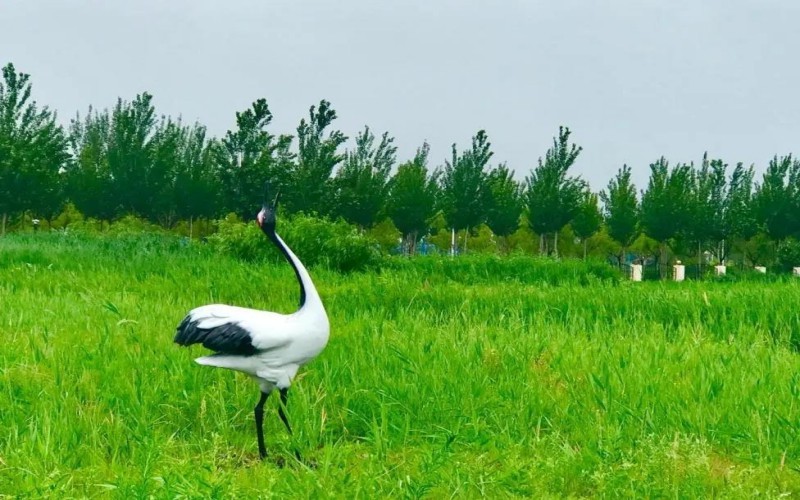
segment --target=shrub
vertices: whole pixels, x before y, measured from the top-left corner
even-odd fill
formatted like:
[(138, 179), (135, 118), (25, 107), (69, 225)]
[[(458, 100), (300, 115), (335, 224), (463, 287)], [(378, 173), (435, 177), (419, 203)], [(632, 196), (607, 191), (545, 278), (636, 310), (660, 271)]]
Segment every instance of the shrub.
[(107, 233), (112, 236), (122, 236), (148, 234), (165, 234), (168, 232), (161, 227), (135, 215), (127, 215), (111, 223), (109, 227)]
[(524, 283), (544, 283), (551, 285), (577, 284), (584, 286), (602, 282), (618, 282), (622, 276), (618, 270), (604, 262), (596, 260), (556, 259), (517, 254), (505, 257), (486, 254), (474, 254), (455, 257), (435, 256), (417, 257), (412, 259), (397, 257), (389, 259), (387, 266), (416, 274), (422, 279), (433, 282), (441, 279), (466, 284), (490, 283), (501, 281)]
[[(302, 214), (293, 216), (282, 216), (279, 220), (278, 234), (291, 247), (293, 252), (307, 265), (324, 265), (332, 269), (345, 272), (360, 270), (376, 266), (380, 262), (381, 254), (376, 241), (345, 222), (320, 219)], [(245, 223), (229, 218), (219, 222), (219, 231), (208, 239), (216, 249), (223, 253), (247, 260), (269, 259), (275, 261), (283, 258), (279, 251), (267, 242), (257, 225), (253, 222)]]
[(252, 222), (248, 224), (239, 221), (233, 217), (228, 217), (218, 222), (218, 232), (208, 237), (209, 243), (220, 252), (243, 260), (252, 261), (270, 257), (274, 259), (278, 256), (277, 252), (271, 252), (272, 247), (265, 244), (264, 236), (256, 224)]
[(777, 250), (777, 260), (778, 266), (782, 271), (789, 272), (795, 267), (800, 266), (800, 241), (790, 238), (780, 243)]

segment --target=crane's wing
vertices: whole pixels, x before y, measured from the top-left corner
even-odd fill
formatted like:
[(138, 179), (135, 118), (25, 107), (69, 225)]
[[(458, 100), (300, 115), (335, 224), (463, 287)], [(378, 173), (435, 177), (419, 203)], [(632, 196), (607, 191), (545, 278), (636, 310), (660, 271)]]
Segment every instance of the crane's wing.
[(285, 326), (285, 316), (275, 313), (219, 304), (200, 307), (190, 311), (177, 328), (174, 343), (185, 346), (200, 343), (205, 347), (216, 352), (235, 355), (252, 355), (258, 352), (277, 348), (290, 343), (291, 337)]

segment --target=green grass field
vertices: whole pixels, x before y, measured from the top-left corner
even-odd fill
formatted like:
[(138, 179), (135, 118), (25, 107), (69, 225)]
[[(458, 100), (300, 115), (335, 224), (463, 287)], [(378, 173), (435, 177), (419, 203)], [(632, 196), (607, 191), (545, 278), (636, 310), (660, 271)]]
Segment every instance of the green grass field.
[[(258, 398), (258, 387), (242, 374), (195, 365), (192, 359), (205, 351), (200, 347), (185, 349), (171, 343), (175, 327), (190, 308), (215, 301), (288, 312), (297, 304), (297, 288), (289, 265), (243, 263), (173, 239), (68, 237), (12, 234), (0, 241), (0, 494), (24, 497), (351, 497), (355, 498), (592, 497), (777, 497), (800, 492), (800, 282), (644, 283), (585, 277), (583, 263), (547, 263), (525, 258), (488, 264), (480, 259), (428, 260), (387, 266), (382, 272), (345, 275), (317, 268), (311, 270), (332, 320), (331, 341), (321, 356), (301, 372), (290, 393), (288, 414), (296, 433), (290, 440), (277, 416), (277, 396), (269, 400), (264, 432), (273, 457), (262, 463), (257, 458), (252, 409)], [(313, 469), (292, 459), (294, 446), (317, 465)]]

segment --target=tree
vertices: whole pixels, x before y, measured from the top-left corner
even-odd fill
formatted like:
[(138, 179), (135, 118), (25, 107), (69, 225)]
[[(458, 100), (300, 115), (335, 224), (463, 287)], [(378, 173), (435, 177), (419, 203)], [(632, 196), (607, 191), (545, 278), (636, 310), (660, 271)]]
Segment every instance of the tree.
[(70, 150), (72, 159), (67, 168), (66, 176), (67, 188), (67, 196), (84, 215), (102, 221), (109, 221), (115, 216), (117, 204), (113, 189), (113, 181), (108, 162), (108, 149), (110, 141), (111, 122), (109, 112), (98, 113), (90, 107), (86, 116), (82, 121), (79, 114), (71, 121), (69, 137)]
[(722, 246), (721, 242), (725, 239), (726, 233), (724, 225), (725, 220), (724, 216), (726, 192), (726, 173), (727, 165), (720, 159), (710, 160), (705, 152), (700, 169), (696, 170), (691, 167), (689, 200), (688, 208), (689, 212), (684, 230), (685, 234), (689, 240), (696, 245), (697, 253), (698, 271), (701, 267), (702, 259), (702, 247), (710, 243), (718, 255)]
[(119, 99), (111, 114), (111, 124), (107, 156), (110, 174), (113, 181), (113, 194), (119, 208), (118, 213), (132, 213), (142, 215), (149, 215), (150, 209), (162, 193), (168, 177), (160, 172), (152, 168), (151, 142), (156, 126), (155, 108), (152, 103), (152, 96), (146, 92), (138, 95), (131, 103)]
[(335, 129), (325, 135), (326, 131), (337, 117), (336, 113), (327, 100), (321, 100), (318, 107), (311, 106), (309, 112), (309, 121), (303, 119), (297, 129), (299, 147), (297, 163), (293, 165), (288, 177), (286, 189), (285, 204), (290, 211), (313, 212), (327, 216), (332, 205), (331, 175), (334, 169), (345, 157), (337, 150), (348, 138), (341, 132)]
[(139, 213), (152, 221), (159, 223), (163, 226), (170, 227), (176, 222), (177, 214), (175, 191), (175, 180), (182, 161), (182, 157), (188, 134), (187, 128), (178, 121), (174, 121), (170, 118), (163, 118), (153, 134), (150, 146), (149, 178), (150, 190), (147, 197), (149, 202)]
[(472, 139), (472, 147), (460, 155), (457, 153), (456, 144), (452, 144), (452, 160), (447, 162), (441, 177), (441, 207), (448, 225), (453, 231), (469, 230), (478, 226), (484, 221), (487, 212), (490, 195), (485, 168), (493, 154), (487, 134), (484, 130), (480, 130)]
[(508, 237), (518, 229), (522, 210), (521, 189), (519, 183), (513, 178), (513, 174), (504, 163), (489, 172), (488, 177), (489, 201), (486, 219), (487, 224), (494, 234), (501, 238), (504, 252), (508, 250)]
[(800, 161), (792, 159), (792, 155), (781, 157), (775, 156), (770, 162), (761, 182), (756, 188), (754, 200), (756, 219), (757, 223), (763, 226), (770, 238), (779, 243), (790, 236), (800, 234), (800, 169)]
[(255, 101), (249, 109), (236, 113), (236, 129), (228, 131), (221, 141), (213, 143), (213, 156), (221, 189), (222, 210), (236, 213), (243, 218), (251, 216), (257, 211), (263, 201), (265, 183), (269, 181), (277, 188), (286, 190), (286, 178), (292, 156), (289, 150), (293, 137), (285, 135), (277, 136), (268, 133), (267, 128), (274, 118), (264, 98)]
[(364, 229), (371, 228), (377, 221), (387, 195), (390, 171), (396, 160), (397, 148), (393, 145), (394, 139), (385, 132), (382, 136), (379, 144), (375, 146), (375, 137), (366, 126), (364, 130), (356, 136), (356, 150), (346, 153), (343, 165), (337, 172), (333, 181), (335, 201), (335, 213), (350, 223), (355, 224)]
[(189, 235), (191, 240), (193, 233), (193, 223), (196, 218), (211, 217), (216, 214), (219, 201), (217, 195), (218, 185), (214, 176), (214, 154), (216, 143), (206, 140), (206, 127), (196, 124), (191, 128), (184, 128), (182, 141), (173, 187), (173, 197), (176, 216), (180, 218), (189, 220)]
[(598, 196), (587, 189), (583, 193), (583, 198), (580, 203), (578, 210), (571, 224), (573, 230), (576, 236), (581, 239), (583, 246), (583, 258), (586, 259), (587, 255), (587, 240), (599, 231), (602, 221), (602, 216), (598, 207)]
[(46, 220), (49, 226), (51, 222), (62, 210), (66, 202), (63, 170), (69, 159), (67, 151), (67, 138), (62, 127), (55, 124), (55, 114), (52, 114), (46, 122), (42, 123), (36, 133), (36, 137), (24, 148), (28, 151), (25, 157), (27, 184), (25, 191), (27, 200), (27, 207), (33, 214)]
[(621, 246), (619, 260), (619, 264), (622, 265), (626, 251), (637, 237), (637, 227), (639, 215), (639, 206), (635, 187), (631, 181), (631, 170), (626, 164), (618, 171), (615, 177), (610, 180), (606, 191), (600, 192), (600, 197), (604, 205), (605, 224), (608, 229), (608, 234)]
[(666, 248), (667, 241), (679, 235), (686, 227), (691, 214), (691, 206), (689, 199), (691, 184), (691, 169), (689, 165), (679, 164), (671, 170), (666, 159), (662, 157), (657, 161), (650, 165), (651, 173), (647, 189), (642, 195), (641, 210), (641, 221), (645, 233), (659, 243), (661, 272), (663, 278), (665, 272)]
[(28, 74), (17, 72), (10, 62), (2, 70), (3, 79), (0, 83), (0, 235), (4, 235), (8, 218), (29, 209), (50, 216), (62, 202), (59, 172), (69, 157), (66, 151), (67, 141), (63, 129), (56, 124), (56, 115), (46, 107), (40, 109), (31, 98), (32, 85)]
[(755, 208), (753, 200), (753, 189), (754, 169), (752, 165), (745, 170), (742, 163), (738, 163), (730, 177), (729, 186), (726, 197), (724, 214), (727, 237), (731, 239), (738, 238), (748, 240), (757, 234), (758, 228), (755, 218)]
[(397, 171), (389, 182), (388, 196), (386, 204), (386, 212), (402, 235), (405, 247), (409, 249), (409, 253), (414, 253), (417, 237), (426, 233), (429, 227), (429, 223), (435, 212), (435, 205), (438, 193), (438, 172), (429, 173), (427, 166), (429, 150), (429, 145), (425, 142), (422, 147), (417, 149), (414, 159), (399, 166)]
[(537, 166), (526, 179), (525, 204), (528, 210), (528, 218), (531, 229), (540, 236), (540, 252), (545, 253), (545, 236), (554, 234), (553, 254), (558, 255), (557, 234), (565, 226), (573, 220), (578, 210), (582, 194), (587, 184), (581, 179), (567, 176), (568, 170), (572, 166), (582, 150), (579, 146), (569, 143), (570, 129), (565, 127), (559, 127), (559, 137), (554, 139), (552, 148), (548, 149), (544, 161), (540, 158)]

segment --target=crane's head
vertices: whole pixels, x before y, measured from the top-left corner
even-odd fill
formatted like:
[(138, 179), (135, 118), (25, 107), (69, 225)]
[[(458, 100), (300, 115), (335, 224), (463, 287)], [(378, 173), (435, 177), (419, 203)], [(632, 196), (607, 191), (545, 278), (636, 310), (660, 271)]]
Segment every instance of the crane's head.
[(261, 209), (256, 217), (257, 222), (262, 231), (267, 232), (274, 232), (276, 224), (276, 214), (280, 195), (280, 191), (277, 192), (272, 202), (268, 201), (270, 194), (269, 183), (267, 183), (265, 191), (265, 197)]

